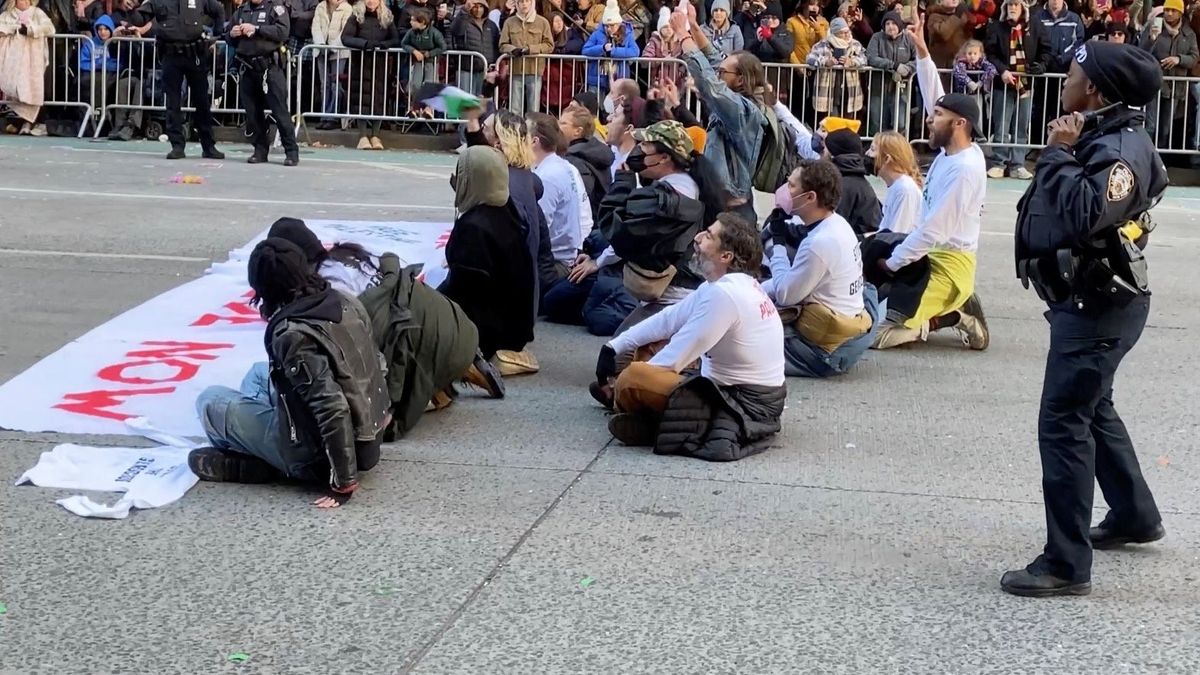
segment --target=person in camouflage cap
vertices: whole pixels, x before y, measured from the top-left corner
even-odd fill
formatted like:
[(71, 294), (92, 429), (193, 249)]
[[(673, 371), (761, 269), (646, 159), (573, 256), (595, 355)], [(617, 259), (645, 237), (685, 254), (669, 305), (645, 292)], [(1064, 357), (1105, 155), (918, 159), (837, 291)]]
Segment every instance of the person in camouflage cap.
[(672, 120), (665, 120), (656, 123), (644, 129), (635, 130), (632, 135), (636, 141), (654, 143), (660, 146), (661, 151), (670, 155), (684, 168), (690, 165), (694, 147), (691, 137), (680, 122)]

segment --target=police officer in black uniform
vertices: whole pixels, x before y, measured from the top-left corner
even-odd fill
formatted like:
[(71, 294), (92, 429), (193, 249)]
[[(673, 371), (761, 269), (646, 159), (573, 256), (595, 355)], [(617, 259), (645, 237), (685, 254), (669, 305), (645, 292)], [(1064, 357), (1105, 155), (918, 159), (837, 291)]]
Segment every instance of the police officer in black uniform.
[(276, 123), (285, 152), (284, 166), (296, 166), (299, 161), (299, 152), (289, 108), (287, 80), (283, 68), (285, 61), (281, 46), (289, 39), (290, 23), (287, 7), (272, 0), (248, 0), (235, 12), (229, 28), (228, 39), (235, 47), (241, 70), (240, 87), (242, 105), (246, 111), (248, 129), (251, 133), (254, 150), (248, 162), (253, 164), (267, 162), (270, 145), (264, 109), (269, 108)]
[(186, 138), (183, 132), (182, 83), (186, 78), (194, 109), (193, 122), (198, 132), (205, 159), (224, 159), (224, 154), (216, 149), (211, 111), (211, 95), (207, 79), (211, 69), (211, 46), (204, 36), (204, 16), (209, 18), (216, 33), (223, 30), (225, 18), (223, 6), (218, 0), (146, 0), (136, 11), (136, 18), (140, 19), (139, 26), (153, 20), (158, 53), (161, 64), (167, 111), (166, 132), (172, 148), (166, 159), (181, 159), (185, 157)]
[[(1042, 555), (1024, 569), (1007, 572), (1000, 581), (1004, 591), (1022, 596), (1087, 595), (1091, 589), (1092, 550), (1160, 540), (1165, 534), (1155, 501), (1143, 476), (1131, 440), (1112, 403), (1112, 388), (1118, 364), (1140, 338), (1148, 316), (1150, 295), (1142, 252), (1152, 228), (1148, 215), (1169, 184), (1164, 164), (1143, 127), (1144, 113), (1129, 106), (1143, 106), (1161, 94), (1162, 69), (1150, 53), (1129, 45), (1090, 40), (1077, 50), (1062, 90), (1061, 102), (1068, 115), (1050, 122), (1048, 144), (1038, 160), (1035, 178), (1020, 201), (1016, 233), (1017, 275), (1026, 287), (1032, 286), (1047, 305), (1051, 334), (1039, 415), (1039, 438), (1048, 539)], [(1100, 525), (1090, 529), (1095, 481), (1111, 509)]]

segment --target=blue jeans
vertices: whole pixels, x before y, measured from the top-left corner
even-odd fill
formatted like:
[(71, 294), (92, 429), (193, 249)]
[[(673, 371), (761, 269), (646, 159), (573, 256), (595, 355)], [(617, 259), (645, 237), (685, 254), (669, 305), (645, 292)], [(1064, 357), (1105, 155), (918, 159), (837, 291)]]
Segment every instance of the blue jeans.
[[(999, 146), (1006, 143), (1025, 144), (1029, 143), (1029, 136), (1033, 99), (1032, 94), (1020, 99), (1015, 90), (1006, 86), (1000, 86), (993, 92), (992, 107), (993, 141)], [(1027, 148), (1009, 147), (993, 147), (994, 157), (1009, 170), (1024, 166)]]
[(864, 283), (863, 294), (865, 309), (872, 321), (871, 328), (866, 333), (843, 344), (831, 353), (810, 343), (790, 325), (785, 326), (784, 354), (785, 358), (785, 375), (793, 377), (807, 377), (820, 378), (844, 374), (858, 361), (871, 345), (881, 322), (877, 290), (871, 283)]
[(538, 112), (542, 85), (542, 75), (512, 75), (510, 88), (511, 98), (509, 108), (520, 115), (530, 112)]
[[(339, 107), (344, 109), (348, 100), (346, 95), (341, 88), (340, 77), (346, 71), (347, 59), (333, 58), (325, 51), (321, 60), (324, 66), (320, 71), (323, 94), (322, 99), (322, 112), (332, 114), (343, 112)], [(337, 121), (332, 118), (325, 118), (329, 121)]]
[(253, 365), (242, 381), (239, 391), (223, 386), (210, 386), (197, 397), (196, 408), (209, 441), (213, 447), (253, 456), (265, 461), (290, 478), (309, 481), (320, 479), (327, 471), (327, 461), (321, 453), (304, 447), (291, 445), (278, 434), (277, 398), (270, 381), (268, 366), (264, 361)]

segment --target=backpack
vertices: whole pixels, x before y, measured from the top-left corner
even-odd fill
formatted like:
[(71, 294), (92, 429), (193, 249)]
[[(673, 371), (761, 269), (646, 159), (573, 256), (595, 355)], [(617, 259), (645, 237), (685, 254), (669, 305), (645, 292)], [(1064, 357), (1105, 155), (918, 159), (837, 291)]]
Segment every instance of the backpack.
[(767, 122), (762, 143), (752, 179), (752, 186), (761, 192), (773, 193), (785, 182), (794, 169), (798, 167), (802, 159), (797, 149), (798, 138), (794, 129), (786, 124), (781, 124), (773, 109), (768, 106), (762, 109)]

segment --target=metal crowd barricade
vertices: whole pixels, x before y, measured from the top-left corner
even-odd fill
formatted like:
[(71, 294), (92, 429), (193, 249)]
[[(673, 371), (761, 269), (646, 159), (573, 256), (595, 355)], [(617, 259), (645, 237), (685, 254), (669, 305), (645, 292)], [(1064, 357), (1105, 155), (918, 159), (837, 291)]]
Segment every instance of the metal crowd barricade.
[(94, 79), (86, 81), (80, 75), (79, 54), (84, 41), (91, 40), (89, 36), (62, 34), (48, 37), (47, 85), (43, 106), (75, 107), (83, 109), (83, 116), (77, 133), (77, 137), (83, 137), (87, 124), (93, 119), (97, 106), (97, 90), (100, 84)]
[(1145, 127), (1161, 154), (1196, 154), (1200, 145), (1200, 92), (1200, 78), (1165, 76), (1159, 96), (1145, 107)]
[[(104, 45), (120, 64), (117, 73), (105, 71), (101, 79), (101, 91), (103, 98), (100, 117), (95, 126), (96, 137), (114, 109), (123, 109), (159, 112), (166, 112), (166, 92), (155, 40), (148, 38), (112, 37)], [(241, 76), (232, 46), (222, 41), (215, 41), (210, 50), (208, 84), (211, 112), (215, 114), (245, 114), (240, 104), (240, 82)], [(182, 111), (195, 112), (193, 93), (184, 80), (182, 86), (187, 90), (183, 93)], [(292, 62), (289, 58), (285, 67), (290, 89)], [(291, 100), (290, 91), (287, 98)]]
[(434, 59), (418, 61), (400, 49), (362, 50), (324, 45), (306, 45), (296, 59), (299, 69), (295, 88), (294, 111), (303, 125), (306, 118), (322, 118), (329, 121), (372, 120), (395, 122), (428, 122), (454, 125), (462, 120), (442, 118), (433, 119), (412, 115), (421, 104), (413, 99), (420, 84), (426, 82), (450, 83), (472, 94), (480, 94), (487, 69), (486, 58), (478, 52), (448, 51)]
[[(633, 79), (644, 92), (659, 85), (659, 81), (668, 80), (676, 84), (682, 103), (691, 106), (692, 98), (686, 84), (688, 73), (686, 65), (681, 59), (640, 57), (625, 59), (598, 58), (575, 55), (548, 54), (515, 58), (503, 54), (497, 62), (498, 70), (507, 77), (507, 86), (498, 88), (500, 105), (522, 115), (531, 112), (560, 111), (568, 105), (576, 94), (586, 91), (594, 92), (602, 102), (610, 89), (612, 81), (619, 79)], [(530, 62), (541, 68), (535, 73), (513, 74), (513, 65), (523, 65)]]

